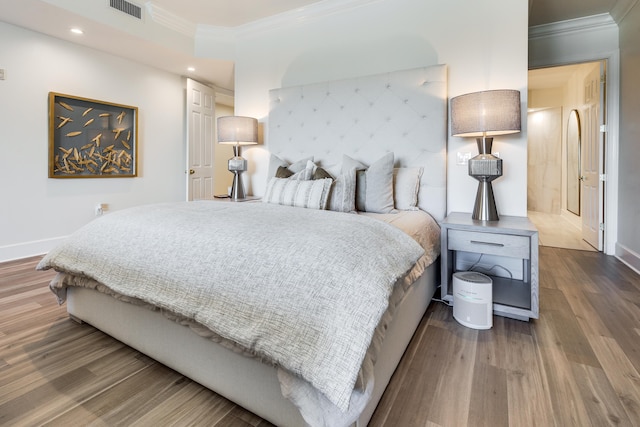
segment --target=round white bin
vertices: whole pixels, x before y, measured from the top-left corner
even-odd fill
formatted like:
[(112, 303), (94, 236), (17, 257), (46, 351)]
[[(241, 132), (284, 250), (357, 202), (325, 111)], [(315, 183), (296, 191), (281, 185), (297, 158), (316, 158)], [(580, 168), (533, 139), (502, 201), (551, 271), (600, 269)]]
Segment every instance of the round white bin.
[(454, 273), (452, 282), (453, 298), (453, 316), (459, 323), (467, 327), (475, 329), (490, 329), (492, 326), (493, 314), (492, 303), (492, 281), (490, 277), (481, 273), (469, 271)]

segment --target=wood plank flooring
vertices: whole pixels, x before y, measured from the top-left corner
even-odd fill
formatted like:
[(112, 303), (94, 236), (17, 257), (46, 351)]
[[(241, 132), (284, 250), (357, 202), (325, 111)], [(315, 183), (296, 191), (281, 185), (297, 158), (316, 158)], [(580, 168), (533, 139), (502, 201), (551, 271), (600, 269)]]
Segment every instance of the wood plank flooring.
[(531, 211), (528, 211), (527, 217), (534, 223), (539, 233), (539, 245), (559, 248), (584, 250), (591, 251), (596, 251), (596, 249), (586, 242), (582, 237), (582, 230), (562, 215)]
[[(495, 316), (493, 328), (484, 332), (463, 327), (452, 318), (451, 308), (439, 303), (432, 303), (370, 422), (370, 426), (640, 426), (640, 276), (612, 257), (600, 253), (540, 247), (540, 319), (527, 323)], [(53, 273), (34, 271), (38, 258), (0, 264), (0, 426), (143, 425), (270, 427), (269, 423), (177, 373), (85, 324), (72, 322), (46, 286)]]

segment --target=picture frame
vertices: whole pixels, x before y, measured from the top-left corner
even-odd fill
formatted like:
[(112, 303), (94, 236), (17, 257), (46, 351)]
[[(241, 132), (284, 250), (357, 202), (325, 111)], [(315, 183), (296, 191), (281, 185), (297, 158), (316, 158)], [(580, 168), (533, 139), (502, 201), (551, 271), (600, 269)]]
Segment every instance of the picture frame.
[(128, 178), (137, 176), (138, 120), (138, 107), (107, 102), (58, 93), (49, 92), (49, 178)]

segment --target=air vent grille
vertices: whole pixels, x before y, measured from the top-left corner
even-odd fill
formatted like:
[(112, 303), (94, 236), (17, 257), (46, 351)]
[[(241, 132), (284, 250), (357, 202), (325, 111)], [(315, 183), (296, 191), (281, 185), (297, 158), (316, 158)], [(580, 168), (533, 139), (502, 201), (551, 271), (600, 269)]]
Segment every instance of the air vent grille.
[(142, 19), (142, 12), (141, 7), (125, 0), (109, 0), (110, 4), (110, 7), (125, 13), (138, 19)]

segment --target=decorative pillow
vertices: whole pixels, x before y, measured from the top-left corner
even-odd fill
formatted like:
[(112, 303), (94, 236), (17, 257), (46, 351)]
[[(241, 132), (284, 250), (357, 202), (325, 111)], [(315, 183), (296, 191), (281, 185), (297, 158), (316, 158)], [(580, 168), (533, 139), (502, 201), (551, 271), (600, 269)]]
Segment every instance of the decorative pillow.
[(418, 194), (420, 186), (420, 180), (423, 173), (423, 167), (412, 167), (410, 168), (395, 168), (393, 172), (394, 180), (394, 204), (396, 209), (403, 210), (418, 210)]
[(275, 174), (275, 177), (280, 178), (287, 178), (291, 177), (294, 173), (286, 167), (282, 166), (278, 166), (277, 170)]
[(351, 212), (355, 211), (356, 176), (356, 172), (355, 169), (351, 169), (337, 176), (332, 186), (329, 194), (328, 207), (329, 210), (341, 212)]
[(263, 202), (283, 205), (316, 209), (326, 209), (328, 196), (333, 179), (307, 180), (297, 180), (278, 178), (273, 177), (268, 183), (265, 195), (262, 200)]
[(362, 163), (353, 159), (346, 155), (343, 156), (342, 173), (351, 170), (356, 170), (356, 210), (361, 211), (380, 213), (391, 213), (394, 209), (393, 186), (393, 169), (394, 155), (391, 151), (368, 167)]
[(313, 156), (308, 157), (297, 161), (291, 164), (286, 161), (281, 159), (273, 154), (271, 154), (270, 157), (268, 173), (268, 179), (275, 177), (278, 167), (283, 167), (288, 169), (294, 174), (301, 171), (306, 168), (308, 161), (313, 161)]
[(309, 180), (313, 178), (313, 174), (317, 167), (313, 161), (307, 160), (306, 167), (301, 170), (293, 174), (288, 178), (295, 180)]
[(316, 180), (317, 179), (332, 178), (333, 180), (333, 176), (324, 169), (320, 167), (317, 167), (314, 172), (313, 177), (312, 179)]

